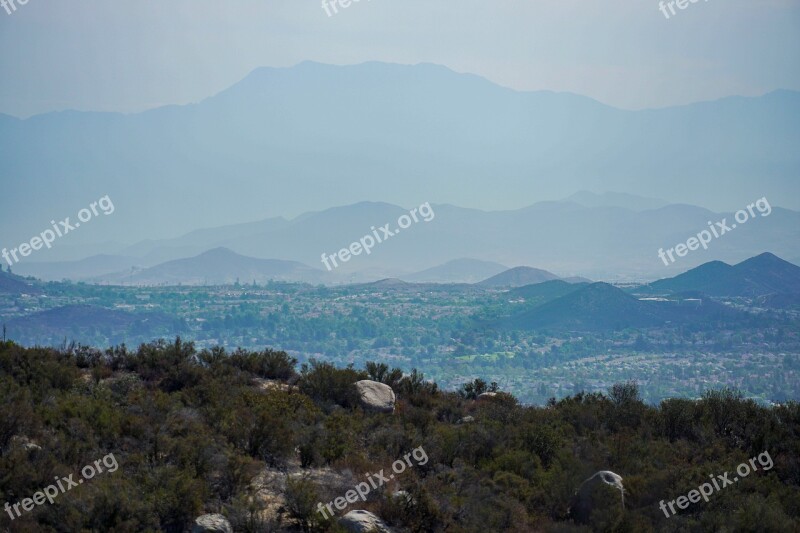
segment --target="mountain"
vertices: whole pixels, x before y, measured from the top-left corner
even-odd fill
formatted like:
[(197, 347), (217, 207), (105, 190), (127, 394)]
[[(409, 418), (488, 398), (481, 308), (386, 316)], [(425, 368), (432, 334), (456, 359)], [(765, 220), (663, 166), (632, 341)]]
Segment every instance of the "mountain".
[(590, 279), (580, 276), (567, 276), (560, 279), (571, 284), (576, 284), (593, 283), (594, 281)]
[[(623, 276), (662, 278), (711, 260), (740, 261), (770, 249), (787, 257), (800, 256), (800, 213), (772, 206), (769, 216), (760, 216), (710, 244), (708, 250), (697, 250), (667, 267), (657, 256), (658, 248), (675, 245), (707, 227), (708, 220), (732, 219), (732, 214), (713, 212), (697, 206), (675, 205), (648, 211), (634, 211), (618, 207), (587, 207), (571, 202), (539, 202), (525, 208), (508, 211), (486, 211), (459, 207), (448, 204), (432, 204), (435, 217), (429, 222), (420, 221), (373, 248), (369, 255), (362, 254), (339, 266), (334, 273), (346, 278), (363, 271), (372, 271), (371, 278), (353, 277), (354, 282), (406, 276), (438, 264), (465, 257), (501, 264), (532, 265), (553, 272), (596, 278)], [(283, 223), (273, 223), (263, 231), (238, 235), (236, 226), (219, 231), (227, 238), (205, 241), (205, 250), (221, 245), (248, 257), (289, 260), (323, 268), (320, 259), (322, 253), (333, 254), (371, 232), (371, 228), (389, 223), (391, 229), (397, 229), (396, 221), (409, 209), (383, 202), (361, 202), (307, 213)], [(182, 254), (169, 259), (183, 258), (183, 248), (194, 246), (200, 254), (200, 242), (182, 237), (171, 242), (137, 247), (144, 255), (174, 248)]]
[(66, 279), (74, 281), (82, 281), (124, 271), (130, 271), (134, 269), (141, 269), (142, 260), (132, 257), (101, 254), (74, 261), (48, 262), (22, 262), (15, 266), (18, 272), (46, 281), (60, 281)]
[(800, 294), (800, 267), (782, 259), (768, 252), (744, 261), (734, 266), (735, 271), (747, 280), (754, 280), (769, 293), (793, 293)]
[(599, 194), (587, 191), (581, 191), (568, 197), (564, 200), (577, 203), (586, 207), (619, 207), (635, 211), (643, 211), (661, 208), (669, 205), (669, 202), (659, 199), (649, 198), (630, 194), (613, 192), (606, 192)]
[(242, 256), (224, 248), (216, 248), (191, 258), (170, 261), (133, 273), (123, 272), (117, 275), (101, 276), (93, 281), (108, 283), (119, 283), (141, 285), (182, 284), (229, 284), (238, 281), (244, 284), (255, 282), (262, 283), (269, 281), (299, 281), (318, 284), (329, 277), (323, 271), (314, 269), (301, 263), (290, 261), (260, 259)]
[(20, 295), (23, 294), (39, 294), (42, 292), (40, 288), (31, 284), (18, 275), (6, 273), (0, 267), (0, 294)]
[(353, 285), (356, 288), (383, 289), (404, 289), (414, 287), (414, 285), (402, 280), (394, 278), (387, 278), (364, 284)]
[(493, 276), (507, 270), (509, 267), (494, 262), (463, 258), (453, 260), (437, 266), (412, 274), (403, 277), (404, 280), (412, 282), (457, 283), (474, 283)]
[(561, 279), (558, 276), (548, 271), (525, 266), (520, 266), (507, 270), (480, 282), (477, 285), (484, 287), (491, 287), (495, 288), (506, 287), (519, 287), (527, 285), (540, 283), (548, 281)]
[(159, 263), (198, 254), (214, 248), (224, 247), (231, 241), (235, 239), (246, 239), (281, 230), (289, 226), (291, 222), (281, 217), (274, 217), (254, 222), (198, 229), (176, 238), (166, 239), (145, 240), (124, 248), (121, 253), (140, 258), (143, 265), (153, 266)]
[(673, 293), (687, 291), (697, 291), (711, 296), (732, 297), (739, 296), (750, 297), (777, 294), (793, 294), (800, 295), (800, 267), (786, 261), (770, 253), (764, 253), (732, 266), (719, 261), (710, 262), (672, 278), (660, 280), (650, 284), (648, 288), (654, 292), (666, 292)]
[[(196, 104), (164, 107), (133, 114), (67, 111), (0, 121), (0, 175), (4, 176), (0, 221), (10, 242), (22, 242), (41, 231), (42, 221), (73, 215), (104, 194), (113, 200), (117, 209), (64, 238), (64, 244), (113, 240), (128, 242), (181, 235), (197, 228), (258, 220), (266, 213), (286, 215), (362, 201), (365, 195), (408, 207), (432, 199), (487, 208), (509, 207), (509, 190), (520, 206), (543, 198), (561, 198), (579, 190), (619, 190), (705, 205), (710, 198), (716, 209), (731, 208), (765, 195), (792, 209), (799, 209), (800, 123), (785, 118), (800, 115), (800, 92), (778, 91), (758, 97), (735, 97), (662, 109), (634, 111), (616, 109), (579, 95), (544, 91), (526, 92), (505, 88), (479, 77), (432, 64), (402, 65), (373, 62), (343, 67), (306, 62), (287, 68), (259, 68), (231, 87)], [(39, 250), (40, 260), (51, 261), (58, 251)], [(491, 261), (467, 252), (438, 262), (467, 256)], [(52, 214), (52, 205), (64, 206), (64, 213)]]
[[(551, 272), (568, 273), (570, 281), (586, 282), (592, 279), (658, 279), (672, 276), (713, 259), (736, 263), (770, 249), (789, 260), (800, 260), (800, 213), (771, 206), (768, 217), (756, 212), (757, 218), (710, 243), (708, 250), (698, 249), (666, 267), (658, 257), (658, 248), (674, 246), (706, 227), (709, 220), (733, 219), (731, 213), (716, 213), (697, 206), (671, 205), (654, 210), (636, 211), (619, 207), (586, 207), (574, 202), (539, 202), (528, 207), (509, 211), (486, 211), (433, 203), (434, 218), (428, 222), (421, 220), (373, 248), (368, 256), (363, 253), (331, 272), (333, 279), (354, 284), (392, 277), (406, 279), (434, 264), (443, 264), (463, 257), (494, 264), (532, 264)], [(131, 266), (152, 267), (167, 261), (188, 258), (221, 246), (241, 255), (256, 258), (295, 261), (323, 269), (321, 253), (332, 254), (371, 233), (371, 228), (388, 224), (396, 230), (398, 218), (409, 212), (406, 208), (382, 202), (361, 202), (304, 214), (289, 220), (271, 218), (255, 223), (209, 228), (170, 239), (144, 241), (120, 250), (123, 255), (94, 258), (83, 262), (21, 263), (14, 270), (51, 279), (89, 280), (116, 262), (121, 280), (131, 273)], [(457, 273), (464, 263), (443, 267)], [(575, 279), (577, 272), (585, 277)]]
[(650, 301), (640, 300), (613, 286), (605, 283), (594, 283), (580, 288), (565, 295), (502, 321), (502, 325), (523, 329), (564, 329), (578, 331), (616, 330), (630, 328), (654, 327), (699, 321), (707, 322), (735, 316), (739, 313), (709, 300), (696, 300), (692, 299), (668, 301)]
[(644, 327), (658, 325), (661, 321), (656, 312), (643, 303), (623, 291), (605, 283), (596, 283), (581, 288), (531, 310), (511, 319), (511, 324), (522, 329), (549, 328), (555, 327), (582, 330), (620, 329), (626, 327)]
[(556, 299), (576, 291), (586, 286), (586, 283), (572, 283), (558, 279), (549, 281), (527, 285), (512, 289), (507, 293), (508, 299), (521, 298), (530, 301), (544, 302)]

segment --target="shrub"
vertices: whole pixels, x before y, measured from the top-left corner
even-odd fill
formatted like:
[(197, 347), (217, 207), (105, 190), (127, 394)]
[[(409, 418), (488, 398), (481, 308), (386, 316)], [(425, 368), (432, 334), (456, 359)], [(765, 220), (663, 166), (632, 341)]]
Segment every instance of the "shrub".
[(316, 402), (326, 407), (330, 407), (334, 404), (349, 408), (355, 408), (358, 404), (358, 393), (353, 385), (358, 381), (368, 378), (367, 372), (354, 370), (351, 365), (343, 369), (337, 368), (330, 363), (320, 362), (312, 359), (309, 364), (303, 364), (299, 384), (300, 391), (310, 397)]
[(259, 352), (250, 352), (240, 349), (229, 356), (229, 364), (239, 369), (253, 374), (266, 379), (273, 379), (288, 380), (296, 374), (295, 367), (297, 363), (297, 359), (290, 356), (285, 351), (276, 351), (269, 349)]

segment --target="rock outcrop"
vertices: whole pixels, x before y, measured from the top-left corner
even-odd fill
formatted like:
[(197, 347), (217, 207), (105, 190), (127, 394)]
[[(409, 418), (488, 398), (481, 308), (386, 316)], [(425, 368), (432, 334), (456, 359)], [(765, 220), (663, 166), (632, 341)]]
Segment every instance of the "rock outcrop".
[(614, 472), (608, 471), (599, 471), (583, 482), (577, 492), (573, 499), (571, 507), (571, 513), (577, 522), (582, 523), (587, 523), (593, 510), (600, 505), (607, 507), (609, 504), (609, 495), (615, 490), (620, 491), (621, 503), (621, 507), (624, 511), (624, 487), (622, 482), (623, 478)]
[(197, 517), (195, 523), (192, 529), (192, 533), (233, 533), (233, 529), (230, 523), (226, 517), (220, 514), (208, 514)]
[(361, 405), (367, 410), (384, 413), (394, 413), (396, 397), (392, 388), (385, 384), (370, 380), (362, 380), (355, 383), (360, 399)]
[(355, 510), (349, 512), (339, 519), (339, 524), (352, 533), (392, 533), (392, 531), (382, 520), (372, 513), (364, 510)]

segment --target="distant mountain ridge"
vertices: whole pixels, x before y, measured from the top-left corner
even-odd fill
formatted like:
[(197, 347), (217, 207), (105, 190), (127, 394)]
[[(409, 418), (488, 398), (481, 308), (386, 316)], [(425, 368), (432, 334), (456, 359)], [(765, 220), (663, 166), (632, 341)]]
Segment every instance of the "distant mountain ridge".
[[(442, 199), (458, 205), (500, 206), (523, 205), (538, 198), (561, 198), (575, 191), (604, 189), (675, 198), (694, 204), (738, 205), (745, 198), (781, 198), (787, 208), (800, 209), (800, 150), (800, 122), (785, 118), (800, 115), (800, 92), (777, 91), (758, 97), (735, 97), (662, 109), (634, 111), (616, 109), (586, 97), (566, 93), (514, 91), (478, 77), (431, 64), (403, 65), (372, 62), (347, 67), (304, 62), (289, 68), (259, 68), (233, 86), (196, 104), (164, 107), (134, 114), (68, 111), (0, 121), (0, 173), (10, 184), (0, 199), (0, 227), (7, 228), (9, 241), (19, 243), (40, 231), (42, 222), (53, 218), (52, 205), (64, 206), (64, 217), (87, 203), (89, 191), (110, 195), (118, 205), (114, 214), (71, 237), (74, 241), (135, 241), (260, 218), (266, 213), (298, 213), (362, 201), (364, 194), (408, 207), (428, 199)], [(476, 257), (467, 250), (421, 268), (459, 257)]]
[[(390, 277), (413, 280), (416, 273), (439, 267), (451, 270), (452, 282), (468, 281), (463, 276), (476, 277), (483, 271), (478, 265), (528, 265), (564, 275), (578, 273), (590, 279), (613, 279), (620, 277), (662, 279), (712, 260), (738, 262), (769, 250), (791, 261), (800, 261), (800, 213), (776, 207), (768, 217), (760, 217), (711, 243), (708, 250), (699, 249), (666, 268), (658, 257), (657, 250), (685, 240), (707, 226), (707, 221), (732, 216), (689, 205), (672, 205), (652, 210), (636, 211), (620, 207), (586, 207), (571, 201), (540, 202), (519, 210), (489, 212), (443, 204), (432, 204), (436, 217), (428, 223), (420, 222), (374, 248), (369, 256), (362, 254), (332, 272), (334, 278), (354, 282), (365, 282)], [(204, 229), (177, 238), (142, 242), (120, 250), (121, 256), (100, 256), (78, 262), (21, 262), (14, 267), (15, 272), (51, 280), (85, 280), (112, 273), (156, 266), (162, 262), (192, 257), (221, 246), (247, 257), (295, 261), (321, 269), (320, 253), (333, 253), (369, 232), (371, 227), (394, 222), (408, 211), (402, 207), (380, 202), (364, 202), (306, 214), (291, 220), (271, 219), (256, 223)], [(464, 258), (479, 262), (457, 276), (458, 264), (443, 265)], [(443, 276), (434, 270), (422, 276)]]
[(170, 261), (136, 272), (102, 276), (94, 281), (107, 283), (111, 282), (140, 285), (183, 284), (193, 285), (204, 284), (220, 285), (238, 282), (245, 283), (275, 281), (293, 281), (319, 283), (326, 279), (325, 273), (298, 262), (261, 259), (242, 256), (226, 248), (217, 248), (203, 253), (195, 257)]
[(498, 263), (465, 258), (448, 261), (443, 264), (412, 274), (400, 277), (406, 281), (417, 282), (462, 283), (474, 283), (483, 280), (500, 273), (509, 268)]
[(717, 261), (709, 262), (676, 277), (659, 281), (636, 289), (636, 293), (650, 294), (671, 293), (670, 298), (640, 298), (607, 283), (579, 284), (570, 286), (560, 279), (513, 289), (508, 293), (509, 297), (530, 300), (535, 305), (497, 323), (502, 326), (526, 329), (604, 330), (662, 326), (670, 324), (685, 324), (701, 321), (725, 320), (743, 316), (742, 312), (715, 302), (710, 297), (750, 297), (758, 304), (776, 308), (791, 308), (800, 306), (800, 268), (770, 253), (764, 253), (733, 266)]
[(609, 192), (605, 192), (600, 194), (587, 191), (580, 191), (568, 197), (564, 200), (577, 203), (587, 207), (619, 207), (636, 211), (640, 211), (660, 208), (668, 206), (669, 202), (660, 199), (650, 198), (625, 193)]

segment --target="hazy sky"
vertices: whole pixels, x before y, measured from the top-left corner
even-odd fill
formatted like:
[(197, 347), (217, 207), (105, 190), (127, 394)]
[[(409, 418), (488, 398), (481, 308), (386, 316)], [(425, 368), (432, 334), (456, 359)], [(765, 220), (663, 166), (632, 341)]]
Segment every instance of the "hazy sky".
[(583, 94), (622, 108), (660, 107), (733, 95), (758, 95), (779, 88), (800, 90), (800, 0), (698, 0), (667, 20), (654, 0), (457, 0), (361, 0), (329, 18), (319, 0), (135, 0), (30, 0), (10, 15), (0, 9), (0, 112), (20, 116), (70, 108), (131, 112), (166, 104), (195, 102), (230, 86), (258, 66), (289, 66), (307, 59), (341, 65), (373, 60), (410, 64), (430, 61), (459, 71), (476, 73), (505, 86), (525, 90), (545, 89)]

